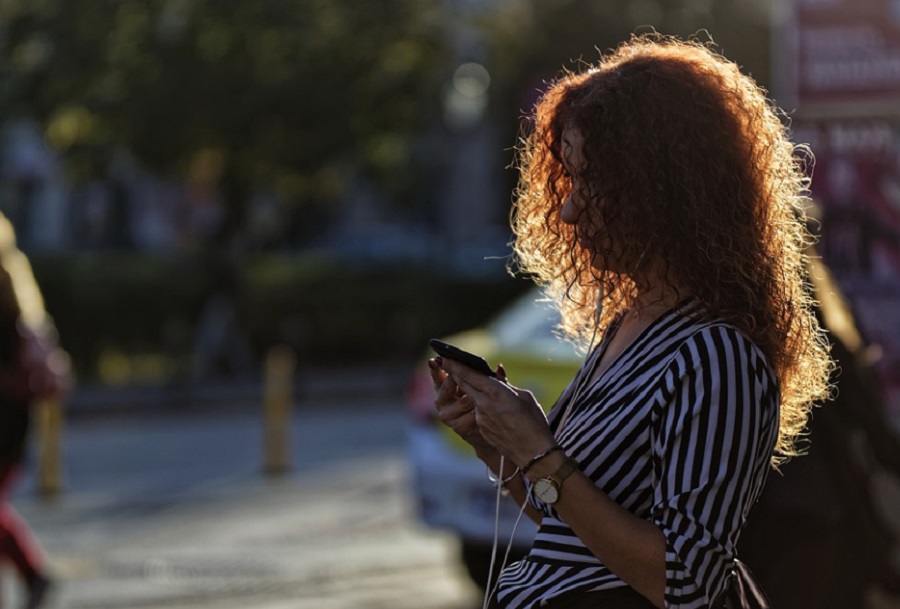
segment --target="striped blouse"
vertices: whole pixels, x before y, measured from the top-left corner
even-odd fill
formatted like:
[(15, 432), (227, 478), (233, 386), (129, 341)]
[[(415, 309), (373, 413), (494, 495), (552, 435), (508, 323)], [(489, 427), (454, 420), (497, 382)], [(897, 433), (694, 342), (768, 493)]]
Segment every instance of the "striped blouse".
[[(627, 510), (658, 525), (667, 539), (665, 601), (667, 607), (683, 609), (706, 607), (723, 589), (735, 555), (736, 541), (749, 509), (761, 492), (777, 436), (780, 397), (776, 377), (759, 348), (733, 326), (710, 318), (696, 301), (687, 301), (655, 320), (590, 386), (578, 387), (591, 376), (618, 324), (614, 324), (548, 415), (559, 444), (601, 490)], [(626, 585), (594, 556), (550, 506), (544, 505), (530, 493), (533, 505), (544, 514), (529, 556), (502, 571), (497, 594), (501, 606), (511, 609), (534, 608), (559, 595), (620, 587)], [(572, 397), (576, 399), (562, 429), (557, 428)]]

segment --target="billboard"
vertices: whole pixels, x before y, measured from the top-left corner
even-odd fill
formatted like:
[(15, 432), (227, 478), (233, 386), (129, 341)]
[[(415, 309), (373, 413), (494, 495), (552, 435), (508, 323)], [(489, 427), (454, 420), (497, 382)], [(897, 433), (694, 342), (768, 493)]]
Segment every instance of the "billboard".
[(900, 421), (900, 0), (792, 0), (789, 17), (782, 23), (777, 49), (773, 56), (773, 67), (780, 76), (777, 94), (778, 103), (792, 114), (794, 142), (809, 144), (815, 157), (810, 193), (819, 209), (821, 221), (819, 251), (849, 299), (863, 337), (880, 352), (875, 367), (887, 409)]
[(881, 119), (845, 119), (841, 120), (804, 121), (794, 129), (795, 140), (809, 144), (816, 158), (810, 192), (818, 208), (821, 238), (817, 250), (851, 302), (859, 329), (867, 342), (874, 345), (878, 353), (875, 367), (887, 408), (900, 421), (900, 123)]
[(783, 57), (776, 57), (774, 67), (782, 76), (782, 104), (806, 115), (835, 116), (851, 116), (863, 114), (889, 114), (895, 112), (900, 101), (900, 0), (795, 0), (784, 30)]

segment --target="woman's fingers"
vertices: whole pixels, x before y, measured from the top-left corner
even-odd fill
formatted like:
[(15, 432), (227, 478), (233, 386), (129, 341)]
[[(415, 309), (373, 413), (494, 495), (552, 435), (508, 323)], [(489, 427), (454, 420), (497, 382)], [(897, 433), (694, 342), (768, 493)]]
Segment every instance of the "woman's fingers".
[(435, 391), (439, 391), (444, 381), (448, 376), (441, 366), (442, 362), (441, 358), (432, 358), (428, 360), (429, 372)]
[(435, 404), (438, 415), (443, 421), (448, 423), (466, 415), (470, 415), (474, 408), (473, 400), (469, 396), (462, 392), (453, 378), (444, 372), (443, 381), (438, 388)]
[(448, 407), (442, 408), (439, 415), (441, 420), (455, 428), (458, 428), (460, 424), (470, 425), (477, 422), (474, 405), (470, 398), (466, 397), (458, 401), (454, 404)]
[(478, 451), (492, 451), (496, 449), (486, 441), (479, 428), (476, 418), (474, 400), (443, 367), (446, 363), (439, 358), (434, 358), (428, 363), (432, 380), (436, 390), (435, 407), (438, 418)]
[(458, 399), (458, 386), (453, 378), (445, 373), (442, 380), (436, 382), (437, 395), (435, 400), (437, 404), (441, 405), (453, 402)]
[(444, 370), (451, 375), (463, 392), (473, 397), (476, 404), (487, 399), (496, 385), (495, 379), (473, 370), (467, 366), (449, 359), (445, 359), (443, 363)]
[(499, 374), (497, 379), (486, 376), (445, 358), (444, 368), (451, 378), (475, 403), (474, 417), (481, 434), (492, 446), (518, 463), (529, 459), (539, 447), (553, 441), (553, 436), (543, 412), (530, 391), (518, 389), (506, 383)]

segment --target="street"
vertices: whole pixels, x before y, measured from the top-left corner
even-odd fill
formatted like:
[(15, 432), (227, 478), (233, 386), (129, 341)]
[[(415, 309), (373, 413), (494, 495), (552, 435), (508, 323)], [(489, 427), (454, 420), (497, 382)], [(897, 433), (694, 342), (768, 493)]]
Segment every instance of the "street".
[[(245, 406), (187, 412), (116, 416), (70, 417), (64, 436), (64, 491), (54, 499), (41, 498), (35, 489), (34, 465), (20, 483), (13, 501), (46, 549), (57, 584), (46, 607), (53, 609), (192, 609), (214, 606), (223, 609), (477, 609), (482, 601), (457, 560), (458, 548), (451, 536), (425, 529), (417, 521), (409, 490), (404, 414), (399, 399), (378, 398), (356, 403), (304, 403), (295, 410), (292, 428), (293, 471), (275, 477), (263, 473), (263, 424), (257, 407)], [(23, 594), (9, 567), (2, 569), (2, 607), (19, 607)], [(897, 599), (874, 593), (870, 609), (898, 609)]]
[[(417, 524), (409, 492), (402, 407), (386, 401), (320, 409), (305, 404), (293, 416), (293, 472), (275, 477), (262, 474), (263, 444), (262, 420), (253, 408), (175, 414), (69, 421), (65, 431), (64, 491), (54, 501), (39, 498), (32, 475), (21, 481), (14, 502), (42, 542), (58, 582), (48, 608), (155, 608), (182, 609), (201, 607), (356, 609), (400, 608), (471, 609), (481, 604), (478, 594), (457, 563), (455, 540)], [(15, 606), (22, 593), (7, 570), (3, 586), (4, 600)]]

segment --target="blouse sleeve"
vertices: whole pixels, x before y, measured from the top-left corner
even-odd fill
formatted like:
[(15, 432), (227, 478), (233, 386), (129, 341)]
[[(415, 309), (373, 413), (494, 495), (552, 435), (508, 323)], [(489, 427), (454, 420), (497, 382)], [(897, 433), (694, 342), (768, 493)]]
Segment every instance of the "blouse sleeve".
[(649, 518), (663, 530), (667, 542), (665, 603), (668, 608), (690, 609), (708, 606), (723, 589), (735, 555), (735, 544), (749, 508), (758, 496), (767, 473), (777, 434), (779, 396), (776, 379), (760, 350), (735, 329), (727, 326), (711, 326), (697, 332), (682, 345), (661, 381), (663, 396), (653, 421), (653, 504)]

